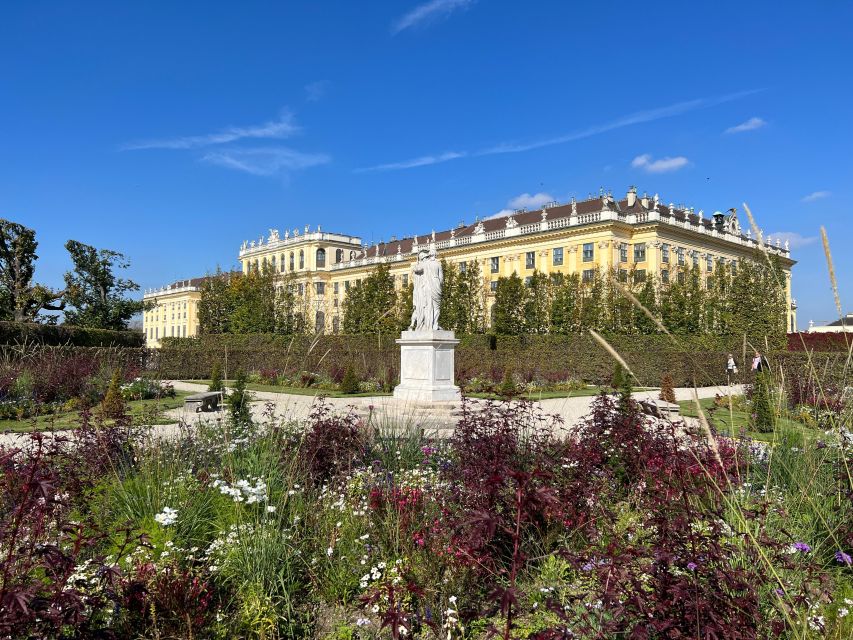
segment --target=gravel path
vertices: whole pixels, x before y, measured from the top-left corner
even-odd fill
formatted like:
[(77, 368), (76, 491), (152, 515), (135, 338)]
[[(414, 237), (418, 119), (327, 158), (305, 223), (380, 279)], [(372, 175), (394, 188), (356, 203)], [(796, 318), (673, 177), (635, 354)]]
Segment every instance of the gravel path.
[[(360, 398), (326, 398), (326, 402), (337, 411), (345, 411), (350, 406), (363, 415), (372, 414), (374, 423), (381, 428), (386, 427), (400, 428), (415, 427), (431, 431), (435, 429), (447, 429), (452, 419), (452, 412), (458, 408), (458, 403), (429, 405), (400, 402), (386, 396)], [(251, 391), (254, 400), (251, 406), (253, 417), (261, 418), (269, 402), (277, 419), (299, 421), (304, 420), (318, 401), (319, 395), (300, 395), (260, 391)], [(560, 416), (567, 429), (588, 414), (594, 395), (540, 400), (536, 403), (545, 413)], [(191, 425), (200, 420), (220, 420), (224, 418), (223, 412), (209, 413), (197, 413), (181, 408), (166, 411), (166, 416), (174, 419), (174, 423), (152, 427), (158, 437), (170, 438), (178, 434), (180, 421)], [(695, 390), (699, 398), (707, 398), (732, 392), (739, 395), (744, 391), (740, 385), (730, 387), (703, 387)], [(173, 381), (174, 388), (179, 391), (199, 392), (208, 390), (206, 385), (177, 381)], [(14, 445), (24, 434), (0, 434), (0, 446)], [(677, 400), (687, 400), (693, 398), (694, 388), (676, 388), (675, 393)], [(657, 400), (657, 390), (634, 392), (634, 398)]]

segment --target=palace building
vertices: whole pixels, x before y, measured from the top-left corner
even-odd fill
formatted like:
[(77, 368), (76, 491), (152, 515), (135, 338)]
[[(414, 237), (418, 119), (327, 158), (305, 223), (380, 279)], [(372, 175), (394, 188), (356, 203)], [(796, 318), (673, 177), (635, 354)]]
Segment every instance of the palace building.
[[(731, 264), (753, 257), (759, 242), (748, 229), (742, 230), (735, 208), (708, 216), (690, 207), (662, 204), (657, 197), (639, 196), (633, 186), (622, 200), (606, 194), (566, 203), (551, 202), (536, 210), (519, 210), (510, 215), (481, 220), (447, 230), (367, 245), (357, 236), (304, 227), (283, 233), (271, 228), (268, 236), (243, 242), (238, 255), (244, 273), (267, 267), (283, 277), (292, 276), (315, 330), (337, 332), (342, 324), (341, 304), (350, 287), (362, 279), (379, 263), (388, 263), (398, 289), (408, 286), (409, 272), (419, 249), (434, 244), (440, 258), (464, 268), (473, 262), (479, 263), (488, 313), (498, 279), (515, 273), (524, 278), (535, 273), (579, 273), (584, 280), (592, 279), (597, 269), (625, 271), (638, 281), (654, 273), (664, 282), (681, 269), (697, 267), (706, 279), (721, 261)], [(158, 347), (162, 337), (190, 337), (198, 334), (197, 307), (203, 278), (194, 278), (145, 292), (144, 301), (153, 303), (142, 319), (148, 347)], [(791, 269), (794, 265), (787, 242), (765, 238), (763, 250), (778, 257), (785, 276), (789, 331), (796, 330), (796, 304), (791, 295)]]

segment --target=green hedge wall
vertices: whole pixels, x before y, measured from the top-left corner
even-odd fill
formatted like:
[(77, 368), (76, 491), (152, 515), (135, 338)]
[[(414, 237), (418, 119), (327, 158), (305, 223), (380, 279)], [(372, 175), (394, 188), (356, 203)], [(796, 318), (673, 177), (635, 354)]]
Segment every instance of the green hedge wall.
[(142, 347), (144, 343), (144, 337), (141, 331), (117, 331), (85, 328), (66, 325), (49, 325), (34, 323), (20, 323), (5, 321), (0, 321), (0, 345), (17, 345), (29, 343), (35, 343), (52, 346), (63, 345), (85, 347), (106, 347), (110, 346), (133, 347)]
[[(209, 378), (214, 363), (218, 360), (231, 376), (239, 369), (247, 371), (276, 370), (284, 372), (308, 371), (339, 375), (349, 364), (361, 378), (396, 379), (399, 374), (399, 349), (391, 336), (350, 336), (290, 337), (271, 335), (222, 335), (197, 338), (166, 338), (149, 366), (158, 369), (164, 378)], [(507, 366), (518, 378), (553, 380), (578, 379), (595, 384), (608, 384), (615, 364), (611, 356), (588, 334), (571, 335), (500, 336), (476, 335), (463, 337), (456, 351), (456, 375), (462, 381), (475, 377), (500, 381)], [(742, 338), (680, 337), (675, 345), (667, 336), (619, 336), (606, 337), (629, 365), (642, 385), (658, 386), (663, 373), (669, 373), (677, 386), (717, 384), (725, 381), (726, 353), (733, 352), (741, 368)]]

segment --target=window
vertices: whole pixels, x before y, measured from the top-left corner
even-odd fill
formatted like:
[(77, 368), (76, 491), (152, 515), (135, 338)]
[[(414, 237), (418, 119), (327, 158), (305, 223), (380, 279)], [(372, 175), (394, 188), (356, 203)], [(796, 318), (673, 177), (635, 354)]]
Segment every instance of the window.
[(663, 244), (661, 249), (662, 253), (661, 254), (661, 258), (663, 263), (669, 263), (670, 259), (670, 244)]
[(736, 274), (737, 272), (737, 261), (733, 260), (731, 262), (731, 270), (732, 274)]
[(619, 262), (628, 262), (628, 245), (625, 243), (620, 243), (619, 248)]
[(677, 275), (677, 280), (679, 284), (684, 284), (685, 280), (685, 272), (683, 271), (679, 271)]
[(634, 273), (634, 283), (640, 283), (645, 282), (646, 278), (646, 271), (643, 269), (637, 269)]
[(335, 262), (338, 263), (342, 262), (343, 260), (344, 253), (342, 249), (338, 248), (335, 252)]
[(338, 298), (334, 298), (333, 302), (333, 306), (338, 308), (339, 304)]
[(661, 271), (661, 279), (662, 283), (667, 284), (669, 283), (670, 279), (669, 274), (669, 270), (665, 269)]
[(693, 267), (698, 269), (699, 263), (699, 257), (698, 252), (694, 251), (692, 258)]
[(323, 311), (318, 310), (315, 315), (315, 330), (319, 333), (324, 331), (325, 327), (325, 315)]
[(297, 289), (300, 296), (304, 294), (304, 287), (303, 283), (299, 283)]
[(498, 284), (496, 280), (492, 280), (490, 283), (490, 290), (493, 292), (495, 292), (497, 288), (497, 284)]
[(295, 253), (291, 252), (289, 258), (289, 268), (292, 272), (295, 268), (294, 258), (294, 254)]
[(594, 250), (593, 243), (584, 243), (583, 246), (583, 262), (589, 262), (593, 261), (594, 255)]
[(589, 270), (584, 270), (582, 273), (582, 281), (585, 282), (591, 282), (594, 278), (594, 273), (595, 273), (593, 269), (587, 269)]
[(646, 243), (638, 243), (634, 245), (634, 262), (644, 262), (646, 259)]
[(320, 248), (316, 250), (316, 268), (325, 268), (326, 260), (326, 252), (324, 248)]
[(339, 282), (334, 282), (333, 285), (333, 291), (335, 295), (338, 295), (339, 293)]
[(409, 284), (409, 275), (407, 274), (403, 274), (402, 279), (403, 288), (407, 288)]
[(467, 262), (463, 261), (459, 263), (459, 270), (461, 274), (467, 273), (466, 272), (467, 266)]
[(301, 270), (305, 268), (304, 265), (305, 265), (304, 258), (304, 251), (300, 249), (299, 254), (299, 269)]
[(628, 280), (628, 271), (625, 269), (620, 269), (618, 273), (618, 278), (620, 282), (626, 283)]
[(283, 272), (285, 271), (285, 266), (286, 260), (285, 255), (283, 252), (280, 256), (280, 271)]
[(274, 254), (271, 258), (271, 269), (274, 271), (278, 270), (277, 269), (276, 257)]
[(685, 256), (684, 249), (680, 247), (677, 250), (678, 261), (678, 265), (680, 266), (684, 266), (685, 264)]
[(535, 268), (535, 251), (528, 251), (525, 255), (525, 264), (527, 269), (531, 269)]
[(155, 330), (155, 339), (159, 339), (159, 327), (156, 327)]
[(338, 333), (340, 321), (338, 316), (334, 316), (332, 320), (332, 329), (334, 333)]
[(532, 276), (526, 276), (524, 279), (524, 285), (527, 287), (529, 287), (531, 283), (532, 279)]
[(491, 265), (491, 273), (498, 273), (499, 271), (499, 257), (493, 257), (490, 259)]
[(554, 248), (552, 254), (552, 264), (555, 266), (563, 265), (563, 248), (561, 247), (559, 248)]
[(315, 285), (317, 295), (324, 295), (325, 293), (325, 283), (323, 282), (316, 282)]
[(350, 281), (345, 281), (344, 286), (345, 291), (348, 292), (350, 289)]
[(710, 290), (713, 289), (713, 285), (712, 276), (711, 278), (710, 276), (706, 278), (706, 289)]

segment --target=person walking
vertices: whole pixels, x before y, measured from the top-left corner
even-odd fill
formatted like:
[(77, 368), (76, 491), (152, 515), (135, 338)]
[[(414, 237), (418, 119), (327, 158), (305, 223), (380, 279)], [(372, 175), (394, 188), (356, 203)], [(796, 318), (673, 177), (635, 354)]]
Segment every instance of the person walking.
[(729, 353), (726, 365), (727, 378), (729, 386), (733, 385), (734, 380), (734, 376), (738, 373), (738, 370), (734, 359), (733, 354)]
[(766, 357), (757, 350), (756, 349), (752, 363), (752, 371), (756, 373), (766, 372), (770, 371), (769, 363)]

